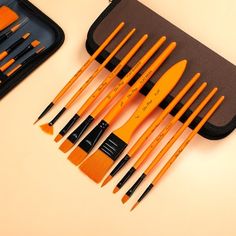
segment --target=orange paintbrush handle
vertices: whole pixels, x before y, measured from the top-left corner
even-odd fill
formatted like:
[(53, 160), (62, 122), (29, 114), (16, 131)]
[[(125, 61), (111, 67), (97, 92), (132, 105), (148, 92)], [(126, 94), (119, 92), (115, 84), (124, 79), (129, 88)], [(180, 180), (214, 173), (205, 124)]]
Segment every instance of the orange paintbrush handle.
[(8, 73), (7, 74), (8, 78), (9, 77), (13, 74), (21, 67), (23, 66), (20, 64), (18, 65)]
[(113, 80), (124, 67), (136, 53), (145, 42), (148, 38), (148, 36), (146, 33), (135, 45), (129, 52), (121, 61), (116, 67), (109, 75), (100, 85), (96, 90), (88, 99), (84, 104), (79, 110), (77, 113), (80, 117), (87, 109), (100, 95), (104, 90)]
[(219, 90), (216, 88), (211, 91), (211, 92), (196, 109), (188, 119), (177, 132), (166, 145), (157, 156), (150, 165), (145, 171), (145, 175), (147, 175), (152, 171), (162, 158), (168, 151), (182, 134), (185, 130), (192, 122), (202, 110), (208, 103), (216, 93)]
[(199, 96), (206, 87), (207, 85), (207, 83), (203, 83), (191, 97), (180, 110), (173, 118), (169, 123), (160, 133), (152, 142), (144, 152), (134, 165), (134, 168), (137, 170), (147, 159), (151, 153), (157, 146), (161, 141), (167, 134), (170, 130), (177, 122), (187, 110), (194, 102)]
[[(139, 92), (149, 79), (153, 76), (156, 71), (175, 48), (176, 47), (176, 43), (171, 43), (167, 48), (154, 62), (144, 73), (135, 83), (128, 91), (117, 103), (105, 117), (104, 120), (109, 124), (118, 116), (120, 112)], [(132, 130), (133, 124), (132, 124), (130, 128), (130, 130)], [(128, 123), (131, 124), (132, 122)]]
[(219, 99), (214, 105), (208, 112), (197, 126), (191, 133), (188, 137), (174, 154), (165, 165), (161, 170), (154, 180), (153, 180), (152, 184), (155, 185), (158, 183), (161, 178), (167, 171), (178, 157), (190, 142), (194, 137), (201, 129), (204, 125), (210, 118), (223, 102), (224, 100), (224, 96), (223, 96), (219, 98)]
[(65, 107), (68, 109), (69, 108), (70, 108), (79, 96), (88, 86), (97, 76), (105, 67), (110, 61), (117, 53), (126, 43), (132, 36), (135, 33), (136, 29), (132, 29), (126, 36), (116, 47), (110, 54), (106, 59), (96, 70), (92, 75), (80, 88), (74, 95), (66, 105)]
[(154, 131), (161, 123), (165, 118), (174, 108), (177, 104), (185, 95), (192, 87), (200, 77), (200, 73), (197, 73), (188, 83), (178, 94), (167, 107), (163, 111), (158, 117), (145, 132), (132, 147), (129, 151), (127, 155), (130, 157), (134, 156), (139, 149), (142, 145), (150, 136)]
[(124, 27), (125, 23), (123, 22), (121, 22), (116, 28), (105, 40), (101, 45), (89, 59), (82, 67), (73, 77), (58, 94), (54, 99), (52, 104), (56, 104), (67, 91), (75, 82), (79, 77), (90, 65), (97, 57), (106, 47), (121, 30)]
[(92, 117), (95, 118), (103, 111), (116, 96), (131, 80), (140, 70), (149, 60), (154, 54), (162, 45), (166, 40), (166, 37), (164, 36), (162, 37), (161, 37), (147, 53), (143, 56), (129, 72), (114, 88), (100, 103), (97, 107), (91, 114)]
[(16, 62), (14, 61), (16, 60), (12, 59), (10, 60), (2, 66), (0, 67), (0, 71), (4, 72), (5, 71), (13, 64)]

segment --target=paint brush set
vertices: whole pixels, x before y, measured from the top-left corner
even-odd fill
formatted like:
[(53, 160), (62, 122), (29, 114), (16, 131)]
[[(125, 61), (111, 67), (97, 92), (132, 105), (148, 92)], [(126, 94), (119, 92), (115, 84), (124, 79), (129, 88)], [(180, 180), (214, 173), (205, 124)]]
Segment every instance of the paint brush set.
[(64, 34), (58, 26), (38, 9), (28, 1), (13, 0), (0, 0), (0, 98), (2, 98), (24, 79), (53, 53), (62, 43), (64, 38)]
[[(133, 209), (140, 203), (157, 183), (193, 138), (204, 126), (222, 104), (224, 97), (216, 93), (221, 94), (220, 87), (209, 85), (206, 80), (201, 81), (202, 75), (196, 71), (188, 78), (184, 80), (184, 76), (193, 62), (189, 62), (185, 57), (179, 58), (165, 68), (165, 66), (178, 49), (178, 42), (173, 41), (163, 34), (156, 38), (148, 32), (138, 35), (139, 29), (135, 27), (131, 27), (125, 22), (119, 22), (111, 31), (103, 34), (103, 38), (98, 46), (91, 56), (78, 71), (59, 92), (39, 116), (34, 124), (40, 121), (54, 106), (59, 104), (62, 99), (83, 75), (93, 62), (98, 59), (109, 47), (110, 51), (91, 75), (77, 90), (62, 107), (52, 120), (40, 126), (43, 132), (53, 136), (56, 122), (62, 117), (64, 113), (70, 111), (72, 105), (76, 105), (78, 101), (92, 86), (92, 82), (98, 77), (105, 67), (108, 67), (117, 55), (122, 55), (121, 59), (113, 67), (107, 77), (103, 79), (82, 105), (78, 107), (78, 111), (66, 123), (53, 140), (57, 143), (61, 141), (59, 148), (62, 152), (67, 154), (67, 159), (75, 166), (96, 183), (100, 183), (104, 179), (102, 187), (109, 183), (128, 163), (132, 158), (137, 160), (114, 188), (114, 194), (123, 188), (133, 175), (141, 170), (142, 166), (148, 162), (152, 154), (164, 138), (171, 133), (176, 124), (187, 114), (190, 108), (194, 111), (187, 115), (182, 125), (152, 161), (121, 199), (123, 203), (127, 202), (144, 180), (148, 178), (176, 142), (197, 118), (197, 123), (192, 132), (169, 160), (157, 176), (138, 200)], [(124, 110), (128, 108), (154, 76), (156, 80), (131, 116), (125, 122), (121, 127), (106, 135), (106, 131), (122, 116)], [(176, 95), (168, 102), (163, 110), (154, 120), (132, 146), (124, 157), (119, 160), (113, 170), (111, 169), (134, 138), (137, 131), (148, 118), (154, 115), (154, 111), (164, 102), (174, 90)], [(121, 81), (115, 82), (116, 78), (130, 62), (134, 63), (121, 77)], [(173, 117), (165, 126), (164, 123), (169, 113), (173, 113)], [(163, 129), (152, 139), (152, 135), (157, 133), (157, 128), (163, 124)], [(143, 149), (144, 145), (148, 145), (141, 155), (136, 155)], [(104, 138), (101, 144), (97, 147), (98, 142)], [(91, 108), (92, 112), (86, 115)], [(203, 118), (198, 119), (201, 113)], [(96, 104), (98, 98), (102, 99)], [(150, 46), (145, 45), (149, 42)]]

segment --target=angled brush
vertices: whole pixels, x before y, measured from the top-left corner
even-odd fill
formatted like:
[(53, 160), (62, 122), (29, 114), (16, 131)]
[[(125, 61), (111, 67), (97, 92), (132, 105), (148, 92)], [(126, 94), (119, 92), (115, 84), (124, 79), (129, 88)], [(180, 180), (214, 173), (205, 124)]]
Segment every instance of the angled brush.
[(60, 100), (64, 95), (72, 86), (77, 80), (91, 64), (100, 54), (108, 45), (121, 30), (124, 27), (125, 23), (123, 22), (121, 22), (114, 30), (105, 40), (94, 53), (85, 63), (80, 69), (69, 81), (57, 95), (53, 100), (45, 109), (39, 116), (37, 120), (33, 123), (35, 124), (49, 112), (55, 104), (59, 103)]
[(185, 104), (160, 133), (152, 142), (138, 159), (135, 163), (116, 186), (113, 192), (114, 193), (118, 192), (138, 169), (146, 162), (150, 155), (164, 138), (170, 130), (178, 121), (187, 110), (195, 101), (204, 90), (206, 88), (207, 84), (208, 83), (203, 83), (196, 91), (188, 100)]
[(26, 47), (15, 56), (3, 65), (0, 67), (0, 71), (4, 72), (5, 71), (19, 59), (35, 48), (41, 43), (37, 40), (35, 40), (32, 42)]
[(224, 101), (224, 97), (223, 96), (218, 99), (218, 100), (207, 113), (201, 121), (196, 127), (190, 134), (178, 149), (164, 166), (152, 182), (147, 188), (135, 204), (132, 208), (131, 210), (135, 209), (139, 204), (150, 192), (153, 188), (153, 187), (157, 185), (160, 180), (163, 176), (168, 170), (171, 166), (176, 160), (195, 136), (216, 111)]
[[(121, 112), (137, 95), (142, 88), (146, 83), (154, 74), (160, 66), (168, 56), (173, 51), (177, 44), (173, 43), (169, 45), (169, 46), (160, 57), (158, 57), (154, 62), (125, 94), (107, 114), (97, 126), (80, 142), (78, 146), (71, 154), (68, 159), (74, 164), (77, 165), (82, 161), (83, 161), (88, 154), (93, 148), (102, 136), (105, 131)], [(71, 147), (68, 144), (67, 147)]]
[(198, 80), (200, 77), (200, 73), (197, 73), (184, 87), (178, 94), (171, 102), (162, 112), (157, 118), (132, 147), (129, 151), (125, 156), (117, 165), (111, 172), (107, 178), (105, 180), (102, 185), (102, 187), (106, 185), (122, 168), (126, 165), (128, 161), (134, 157), (134, 156), (146, 141), (155, 130), (166, 117), (174, 108), (186, 94)]
[(183, 133), (192, 122), (208, 103), (213, 97), (216, 93), (218, 89), (214, 88), (195, 110), (192, 114), (187, 120), (176, 133), (164, 147), (154, 159), (148, 167), (135, 183), (126, 193), (123, 197), (122, 200), (123, 203), (126, 203), (147, 176), (150, 175), (159, 162)]
[(66, 125), (59, 133), (55, 139), (56, 142), (60, 141), (68, 132), (75, 124), (80, 118), (94, 102), (111, 83), (116, 77), (119, 73), (133, 57), (140, 48), (145, 42), (148, 38), (147, 34), (141, 38), (129, 52), (121, 61), (109, 75), (105, 79), (98, 87), (95, 91), (86, 101)]
[[(130, 81), (142, 68), (149, 60), (158, 49), (165, 41), (167, 37), (163, 37), (157, 41), (154, 45), (137, 63), (130, 71), (114, 88), (99, 104), (91, 114), (72, 132), (66, 140), (60, 147), (60, 149), (64, 152), (66, 152), (70, 150), (79, 139), (86, 130), (96, 119), (99, 115), (114, 99)], [(159, 58), (159, 63), (162, 64), (171, 53), (174, 49), (175, 45), (171, 45), (173, 46), (170, 46), (163, 52)]]
[(12, 52), (17, 48), (29, 38), (30, 34), (31, 33), (27, 33), (22, 36), (22, 37), (17, 40), (10, 46), (6, 49), (0, 53), (0, 60), (3, 60), (5, 58)]
[(188, 61), (184, 60), (179, 62), (170, 68), (156, 83), (152, 89), (127, 122), (122, 126), (109, 135), (107, 139), (103, 143), (98, 150), (83, 163), (80, 168), (85, 174), (97, 183), (101, 181), (104, 176), (114, 163), (118, 157), (124, 150), (130, 141), (134, 133), (137, 129), (143, 122), (156, 108), (165, 98), (173, 89), (181, 78), (185, 70)]
[(135, 33), (136, 29), (132, 29), (122, 40), (110, 54), (106, 59), (96, 70), (92, 75), (80, 88), (68, 102), (56, 116), (48, 123), (40, 126), (43, 131), (48, 134), (53, 134), (53, 126), (66, 111), (75, 103), (77, 99), (82, 93), (91, 83), (105, 67), (111, 60), (120, 50), (127, 42), (132, 36)]

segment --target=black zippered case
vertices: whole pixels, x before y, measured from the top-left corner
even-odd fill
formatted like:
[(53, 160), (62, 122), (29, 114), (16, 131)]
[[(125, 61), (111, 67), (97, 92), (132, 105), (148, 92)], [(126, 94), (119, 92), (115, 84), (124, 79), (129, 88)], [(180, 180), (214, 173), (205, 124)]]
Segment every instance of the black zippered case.
[[(18, 60), (5, 72), (0, 72), (0, 79), (5, 82), (0, 85), (0, 100), (9, 92), (21, 82), (32, 72), (45, 61), (60, 48), (64, 41), (64, 32), (57, 24), (41, 11), (30, 2), (27, 0), (14, 0), (16, 1), (8, 0), (0, 0), (0, 6), (5, 5), (15, 11), (19, 16), (18, 23), (23, 19), (27, 19), (27, 23), (20, 29), (4, 42), (0, 44), (0, 51), (2, 52), (24, 34), (28, 32), (32, 34), (28, 40), (21, 45), (3, 60), (0, 63), (2, 65), (17, 54), (31, 42), (36, 39), (40, 41), (40, 45), (36, 48)], [(41, 47), (44, 46), (45, 50), (22, 67), (14, 73), (8, 78), (6, 74), (13, 69), (17, 65), (24, 61), (35, 52), (39, 48)], [(13, 26), (17, 24), (17, 21), (9, 27), (1, 32), (0, 31), (0, 35), (4, 34), (8, 30)]]
[[(220, 95), (225, 95), (226, 99), (224, 103), (215, 114), (201, 130), (200, 134), (206, 138), (213, 140), (221, 139), (229, 135), (236, 128), (236, 66), (219, 55), (174, 25), (169, 22), (137, 0), (113, 0), (111, 4), (105, 10), (96, 20), (92, 25), (88, 33), (86, 44), (87, 51), (91, 54), (98, 48), (103, 41), (106, 35), (114, 29), (122, 20), (126, 23), (125, 28), (96, 60), (100, 63), (102, 63), (122, 37), (133, 27), (137, 29), (135, 35), (107, 66), (107, 69), (111, 71), (115, 67), (142, 35), (149, 34), (149, 38), (138, 54), (134, 57), (121, 72), (118, 76), (121, 78), (132, 68), (140, 57), (153, 45), (155, 41), (163, 35), (167, 35), (167, 41), (157, 54), (160, 54), (167, 45), (172, 41), (177, 41), (177, 48), (170, 57), (141, 91), (145, 96), (150, 90), (161, 75), (173, 64), (182, 59), (188, 59), (188, 67), (181, 81), (178, 85), (165, 100), (160, 106), (164, 109), (176, 95), (179, 90), (190, 80), (196, 72), (200, 72), (202, 76), (192, 90), (194, 90), (204, 81), (208, 82), (208, 87), (198, 100), (199, 101), (214, 87), (219, 87), (218, 95), (213, 99), (199, 116), (189, 127), (193, 128), (197, 125), (205, 113), (214, 103), (218, 99)], [(199, 102), (196, 101), (180, 120), (183, 122), (188, 118)], [(190, 92), (176, 107), (171, 114), (174, 115), (183, 105), (188, 99), (191, 94), (191, 90)], [(131, 86), (134, 82), (152, 62), (152, 59), (130, 83)]]

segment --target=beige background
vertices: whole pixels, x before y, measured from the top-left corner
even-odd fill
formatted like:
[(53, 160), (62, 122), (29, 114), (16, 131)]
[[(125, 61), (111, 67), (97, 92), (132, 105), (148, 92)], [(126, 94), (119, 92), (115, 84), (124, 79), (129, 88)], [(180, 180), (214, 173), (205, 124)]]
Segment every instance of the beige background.
[[(115, 197), (111, 192), (122, 173), (110, 184), (102, 190), (82, 174), (67, 161), (65, 155), (59, 152), (52, 138), (42, 133), (40, 129), (32, 124), (39, 113), (50, 100), (88, 57), (84, 45), (88, 28), (100, 13), (108, 4), (108, 0), (90, 0), (86, 1), (76, 0), (59, 1), (55, 0), (32, 0), (32, 2), (55, 20), (64, 29), (66, 36), (65, 44), (59, 51), (12, 92), (0, 102), (0, 132), (0, 235), (9, 236), (62, 236), (67, 235), (74, 236), (78, 235), (89, 236), (99, 235), (108, 236), (128, 235), (171, 236), (219, 236), (223, 235), (236, 236), (236, 183), (235, 132), (224, 140), (215, 142), (206, 140), (198, 136), (166, 175), (158, 186), (134, 213), (128, 212), (131, 206), (153, 177), (148, 179), (126, 206), (121, 205), (120, 199), (131, 182)], [(231, 61), (236, 65), (236, 38), (235, 27), (236, 17), (235, 13), (236, 2), (232, 0), (224, 1), (202, 0), (198, 1), (176, 0), (167, 1), (141, 0), (163, 16), (206, 44)], [(77, 105), (56, 125), (56, 132), (77, 109)], [(119, 126), (133, 110), (137, 104), (133, 104), (120, 121), (115, 123), (112, 129)], [(48, 121), (53, 117), (61, 106), (57, 106), (41, 123)], [(104, 71), (94, 85), (108, 74)], [(96, 67), (96, 62), (87, 73), (91, 73)], [(86, 77), (86, 73), (77, 84), (80, 85)], [(85, 95), (80, 103), (86, 99)]]

